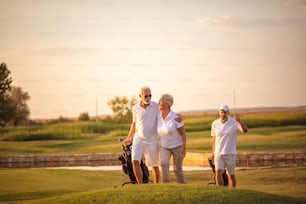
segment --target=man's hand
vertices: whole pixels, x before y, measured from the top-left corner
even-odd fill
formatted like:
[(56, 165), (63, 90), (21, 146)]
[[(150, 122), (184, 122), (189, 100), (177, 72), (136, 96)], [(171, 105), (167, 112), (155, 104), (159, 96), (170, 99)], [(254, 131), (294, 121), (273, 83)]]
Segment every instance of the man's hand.
[(248, 132), (248, 129), (246, 125), (241, 121), (239, 117), (235, 117), (235, 119), (240, 125), (244, 133)]
[(126, 138), (123, 142), (123, 144), (124, 146), (128, 146), (132, 143), (130, 138)]

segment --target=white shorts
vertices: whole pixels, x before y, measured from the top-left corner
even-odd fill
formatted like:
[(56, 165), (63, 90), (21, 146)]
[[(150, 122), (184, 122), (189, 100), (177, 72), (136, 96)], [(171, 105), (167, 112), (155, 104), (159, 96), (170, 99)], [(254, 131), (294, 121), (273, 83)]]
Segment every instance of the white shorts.
[(234, 175), (235, 171), (236, 163), (236, 155), (232, 155), (234, 154), (230, 155), (215, 155), (214, 161), (215, 165), (215, 169), (218, 170), (224, 170), (225, 168), (225, 166), (227, 170), (230, 175)]
[(143, 153), (145, 158), (146, 164), (147, 166), (151, 166), (154, 167), (158, 166), (158, 142), (156, 141), (152, 142), (148, 142), (145, 140), (137, 138), (134, 138), (132, 146), (132, 153), (131, 151), (132, 160), (140, 161), (142, 157)]

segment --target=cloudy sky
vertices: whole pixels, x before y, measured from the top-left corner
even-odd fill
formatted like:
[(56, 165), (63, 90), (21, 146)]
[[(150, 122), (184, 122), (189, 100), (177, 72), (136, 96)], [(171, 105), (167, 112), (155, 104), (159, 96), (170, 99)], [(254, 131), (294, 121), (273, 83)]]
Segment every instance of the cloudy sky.
[(141, 86), (151, 86), (154, 101), (158, 99), (162, 93), (171, 93), (175, 99), (173, 110), (180, 111), (214, 109), (221, 104), (233, 105), (233, 93), (235, 89), (237, 108), (279, 106), (293, 106), (306, 105), (306, 0), (300, 0), (167, 0), (157, 0), (153, 1), (137, 0), (0, 0), (0, 61), (6, 63), (13, 79), (13, 85), (22, 87), (31, 97), (29, 104), (32, 118), (76, 117), (82, 112), (88, 112), (91, 116), (95, 115), (96, 100), (98, 104), (98, 114), (111, 114), (111, 110), (107, 105), (107, 101), (116, 96), (136, 97)]

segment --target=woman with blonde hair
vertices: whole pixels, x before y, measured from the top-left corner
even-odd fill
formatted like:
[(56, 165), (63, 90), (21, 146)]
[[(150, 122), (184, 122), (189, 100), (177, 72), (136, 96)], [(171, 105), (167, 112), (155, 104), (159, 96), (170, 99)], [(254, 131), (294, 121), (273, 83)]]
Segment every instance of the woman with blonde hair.
[(157, 129), (160, 139), (160, 161), (162, 181), (164, 183), (169, 183), (169, 171), (170, 161), (171, 155), (173, 158), (173, 169), (175, 173), (177, 183), (185, 183), (183, 171), (182, 167), (184, 158), (186, 153), (186, 136), (183, 122), (181, 116), (175, 113), (171, 108), (173, 104), (173, 97), (168, 94), (163, 94), (159, 101), (159, 110), (161, 111), (158, 117), (158, 122)]

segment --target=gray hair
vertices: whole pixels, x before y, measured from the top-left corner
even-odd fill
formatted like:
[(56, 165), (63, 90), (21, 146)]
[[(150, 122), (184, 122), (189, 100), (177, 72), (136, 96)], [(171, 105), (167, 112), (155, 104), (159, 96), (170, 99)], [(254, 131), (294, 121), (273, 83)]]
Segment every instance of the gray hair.
[(169, 94), (164, 94), (160, 97), (163, 97), (161, 98), (165, 100), (165, 101), (169, 106), (170, 108), (172, 106), (174, 101), (173, 96), (172, 96)]

